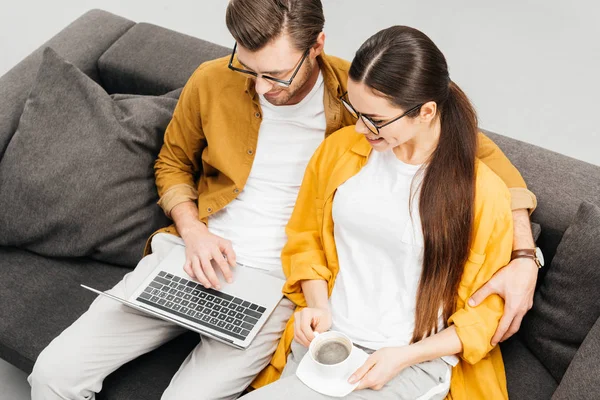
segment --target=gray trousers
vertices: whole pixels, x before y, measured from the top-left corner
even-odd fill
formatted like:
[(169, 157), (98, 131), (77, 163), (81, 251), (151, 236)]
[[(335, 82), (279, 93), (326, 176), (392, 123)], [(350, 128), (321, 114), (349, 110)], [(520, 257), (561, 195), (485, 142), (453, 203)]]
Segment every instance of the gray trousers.
[[(441, 359), (437, 359), (408, 367), (378, 391), (365, 389), (350, 393), (343, 399), (360, 400), (440, 400), (445, 398), (449, 389), (449, 373), (451, 366)], [(329, 400), (338, 398), (324, 395), (312, 390), (301, 381), (295, 374), (301, 360), (307, 352), (307, 348), (293, 340), (291, 351), (288, 357), (286, 366), (279, 380), (260, 389), (254, 391), (242, 397), (242, 400), (277, 400), (281, 399), (290, 400)]]
[[(127, 307), (116, 301), (100, 296), (83, 315), (49, 344), (40, 355), (28, 380), (32, 388), (32, 400), (66, 399), (70, 400), (93, 399), (102, 388), (104, 378), (129, 361), (162, 345), (186, 331), (182, 327)], [(210, 338), (202, 336), (201, 341), (187, 357), (163, 394), (162, 399), (211, 399), (235, 399), (248, 386), (259, 372), (269, 363), (285, 327), (295, 308), (291, 302), (284, 297), (248, 349), (239, 350)], [(182, 243), (180, 239), (172, 235), (160, 234), (154, 237), (152, 244), (153, 253), (143, 258), (133, 272), (128, 274), (109, 292), (123, 298), (128, 297), (166, 255), (173, 245)], [(269, 273), (283, 278), (281, 270)]]

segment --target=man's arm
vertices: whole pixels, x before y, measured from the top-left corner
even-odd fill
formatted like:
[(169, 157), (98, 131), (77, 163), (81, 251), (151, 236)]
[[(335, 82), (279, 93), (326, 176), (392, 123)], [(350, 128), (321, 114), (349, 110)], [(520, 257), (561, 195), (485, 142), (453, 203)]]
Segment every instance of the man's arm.
[[(517, 332), (524, 316), (532, 306), (538, 271), (536, 263), (530, 259), (520, 258), (512, 261), (506, 266), (500, 270), (482, 287), (469, 299), (469, 305), (476, 307), (491, 294), (497, 294), (505, 299), (505, 310), (491, 343), (495, 345), (500, 341), (504, 341)], [(521, 175), (495, 143), (480, 132), (477, 157), (494, 171), (505, 182), (511, 193), (511, 203), (514, 229), (513, 250), (520, 249), (533, 249), (535, 245), (532, 234), (529, 216), (536, 206), (537, 202), (534, 194), (529, 191)]]
[(519, 172), (496, 144), (481, 132), (478, 135), (478, 148), (476, 156), (498, 175), (503, 180), (510, 191), (512, 200), (511, 205), (512, 210), (527, 209), (530, 215), (534, 211), (537, 204), (535, 195), (528, 190), (524, 180)]
[(195, 176), (201, 169), (201, 154), (207, 143), (202, 127), (200, 95), (201, 75), (202, 66), (191, 77), (183, 90), (171, 121), (165, 133), (164, 142), (155, 165), (156, 186), (160, 197), (159, 204), (167, 215), (174, 220), (176, 227), (186, 246), (186, 261), (183, 267), (187, 274), (196, 279), (207, 288), (214, 287), (220, 289), (220, 283), (213, 267), (213, 262), (217, 264), (228, 282), (232, 280), (231, 267), (235, 266), (235, 254), (230, 241), (210, 233), (206, 225), (206, 220), (200, 222), (196, 202), (198, 195), (196, 188)]
[(192, 76), (182, 91), (172, 119), (167, 128), (164, 137), (164, 142), (154, 166), (157, 190), (159, 195), (159, 204), (167, 216), (171, 217), (171, 211), (178, 204), (190, 201), (195, 202), (198, 196), (194, 177), (201, 169), (200, 156), (207, 144), (202, 127), (202, 123), (200, 115), (201, 110), (199, 86), (199, 68)]

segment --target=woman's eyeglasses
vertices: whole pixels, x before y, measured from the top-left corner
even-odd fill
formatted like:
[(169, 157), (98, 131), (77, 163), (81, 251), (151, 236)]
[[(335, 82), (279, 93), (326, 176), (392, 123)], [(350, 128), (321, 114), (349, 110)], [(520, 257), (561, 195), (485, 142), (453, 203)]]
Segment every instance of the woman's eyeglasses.
[(412, 112), (420, 108), (424, 104), (420, 104), (410, 109), (404, 113), (396, 117), (389, 121), (379, 124), (374, 121), (369, 117), (357, 112), (354, 108), (346, 98), (347, 94), (346, 91), (339, 99), (345, 107), (350, 114), (356, 119), (361, 118), (366, 127), (374, 134), (378, 136), (380, 133), (380, 129), (385, 127), (402, 118)]

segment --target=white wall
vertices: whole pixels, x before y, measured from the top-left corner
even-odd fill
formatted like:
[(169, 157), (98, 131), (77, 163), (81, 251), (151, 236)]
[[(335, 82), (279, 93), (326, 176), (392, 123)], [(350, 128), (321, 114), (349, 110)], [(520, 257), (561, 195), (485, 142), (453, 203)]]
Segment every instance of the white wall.
[[(595, 118), (600, 111), (600, 23), (600, 2), (592, 0), (557, 1), (512, 0), (500, 1), (478, 0), (440, 0), (418, 1), (383, 0), (372, 1), (350, 0), (322, 0), (325, 8), (327, 41), (326, 52), (350, 59), (362, 41), (378, 30), (394, 24), (404, 24), (423, 30), (438, 44), (447, 57), (452, 77), (470, 96), (478, 110), (482, 127), (583, 160), (600, 165), (600, 131)], [(0, 75), (81, 14), (92, 8), (101, 8), (137, 21), (149, 22), (231, 47), (233, 42), (223, 22), (227, 0), (172, 0), (168, 2), (152, 0), (56, 0), (52, 2), (2, 0), (0, 20)]]

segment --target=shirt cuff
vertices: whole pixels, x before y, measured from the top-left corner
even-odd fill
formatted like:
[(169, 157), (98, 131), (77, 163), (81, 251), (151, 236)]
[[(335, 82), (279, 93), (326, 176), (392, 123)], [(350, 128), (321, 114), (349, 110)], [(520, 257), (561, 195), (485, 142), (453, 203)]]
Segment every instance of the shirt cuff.
[(509, 188), (511, 195), (511, 207), (512, 211), (523, 209), (528, 209), (530, 216), (537, 207), (537, 198), (532, 192), (525, 188)]
[[(332, 279), (332, 272), (326, 267), (324, 262), (320, 263), (315, 261), (325, 256), (321, 251), (314, 250), (296, 255), (292, 258), (298, 257), (298, 260), (292, 260), (291, 271), (283, 288), (284, 295), (297, 305), (303, 307), (307, 307), (306, 302), (302, 291), (301, 282), (305, 280), (321, 280), (328, 281), (328, 286)], [(305, 261), (301, 258), (313, 258), (312, 262), (308, 260)], [(309, 257), (312, 253), (313, 257)]]
[(197, 190), (193, 187), (187, 184), (178, 184), (169, 188), (158, 201), (158, 204), (163, 210), (168, 217), (171, 218), (171, 210), (177, 205), (189, 201), (195, 202), (198, 198)]

